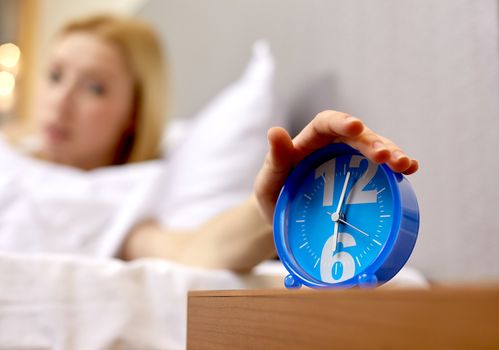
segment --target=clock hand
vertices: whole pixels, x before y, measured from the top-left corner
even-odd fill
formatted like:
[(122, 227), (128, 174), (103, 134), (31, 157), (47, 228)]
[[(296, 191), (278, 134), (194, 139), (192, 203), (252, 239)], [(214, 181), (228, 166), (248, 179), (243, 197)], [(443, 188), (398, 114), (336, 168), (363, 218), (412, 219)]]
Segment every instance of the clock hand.
[(354, 229), (366, 236), (369, 237), (369, 234), (368, 234), (360, 229), (351, 224), (347, 222), (341, 218), (338, 218), (338, 221), (348, 226), (349, 226)]
[(338, 241), (338, 222), (337, 222), (339, 218), (340, 210), (342, 206), (346, 191), (346, 190), (350, 176), (350, 172), (351, 171), (347, 172), (343, 187), (338, 204), (336, 212), (332, 215), (332, 220), (335, 221), (335, 232), (333, 235), (334, 246), (332, 247), (334, 248), (333, 255), (336, 250), (337, 245)]
[(333, 250), (333, 256), (336, 251), (337, 243), (338, 239), (338, 235), (339, 223), (337, 222), (334, 223), (334, 228), (333, 237), (332, 239), (334, 243)]
[(339, 214), (342, 206), (346, 191), (346, 190), (350, 176), (350, 172), (347, 172), (346, 177), (344, 182), (343, 187), (338, 204), (336, 212), (337, 213)]

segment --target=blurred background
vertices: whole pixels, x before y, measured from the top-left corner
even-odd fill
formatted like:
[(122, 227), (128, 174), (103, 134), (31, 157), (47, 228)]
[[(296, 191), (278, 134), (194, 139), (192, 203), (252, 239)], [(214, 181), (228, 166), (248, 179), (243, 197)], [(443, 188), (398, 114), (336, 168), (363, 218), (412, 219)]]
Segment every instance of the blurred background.
[(153, 24), (164, 42), (172, 75), (173, 99), (172, 114), (176, 118), (192, 116), (211, 100), (218, 92), (238, 77), (249, 59), (252, 43), (259, 38), (268, 39), (276, 60), (276, 86), (283, 112), (293, 133), (299, 130), (318, 112), (326, 108), (345, 111), (363, 119), (376, 131), (391, 138), (420, 162), (420, 172), (410, 177), (420, 200), (421, 224), (419, 239), (409, 264), (419, 269), (433, 282), (499, 280), (499, 89), (498, 0), (377, 0), (307, 0), (209, 0), (109, 0), (105, 1), (21, 0), (0, 0), (0, 119), (25, 118), (32, 113), (32, 99), (37, 77), (49, 49), (51, 37), (62, 23), (77, 16), (105, 12), (137, 16)]

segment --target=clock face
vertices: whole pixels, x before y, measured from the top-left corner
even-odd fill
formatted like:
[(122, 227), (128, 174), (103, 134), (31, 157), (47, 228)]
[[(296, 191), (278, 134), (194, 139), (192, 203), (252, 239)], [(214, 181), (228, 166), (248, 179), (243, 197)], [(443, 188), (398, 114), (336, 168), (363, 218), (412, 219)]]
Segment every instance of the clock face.
[(394, 204), (390, 185), (384, 168), (359, 155), (344, 155), (326, 161), (313, 169), (307, 174), (290, 200), (287, 213), (288, 230), (286, 243), (295, 261), (312, 279), (329, 284), (340, 283), (364, 272), (376, 259), (388, 243), (394, 222)]

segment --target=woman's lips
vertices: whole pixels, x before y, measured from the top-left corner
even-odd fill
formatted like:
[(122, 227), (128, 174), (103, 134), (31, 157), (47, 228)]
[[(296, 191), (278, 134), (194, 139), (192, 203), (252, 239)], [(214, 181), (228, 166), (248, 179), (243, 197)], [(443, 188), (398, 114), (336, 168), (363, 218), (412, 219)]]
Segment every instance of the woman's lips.
[(44, 129), (46, 136), (53, 142), (59, 143), (60, 142), (68, 141), (70, 137), (70, 134), (68, 129), (55, 125), (49, 125), (44, 128)]

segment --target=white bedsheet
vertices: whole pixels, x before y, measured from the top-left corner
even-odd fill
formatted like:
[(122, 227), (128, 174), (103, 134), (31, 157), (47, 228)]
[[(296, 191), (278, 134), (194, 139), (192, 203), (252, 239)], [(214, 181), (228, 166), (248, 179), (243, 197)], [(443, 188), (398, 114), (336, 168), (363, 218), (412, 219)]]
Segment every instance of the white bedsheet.
[(208, 270), (183, 266), (168, 261), (147, 259), (126, 263), (118, 260), (87, 258), (79, 256), (47, 254), (21, 255), (1, 253), (0, 261), (0, 349), (70, 349), (74, 350), (121, 349), (185, 349), (186, 327), (187, 291), (199, 289), (231, 289), (272, 287), (281, 284), (282, 279), (255, 274), (244, 276), (221, 270)]
[[(281, 287), (285, 270), (279, 262), (267, 262), (260, 265), (249, 275), (239, 275), (223, 270), (211, 270), (189, 267), (162, 260), (144, 259), (128, 263), (111, 259), (99, 259), (68, 255), (50, 254), (21, 255), (0, 253), (0, 349), (70, 349), (74, 350), (123, 349), (184, 349), (186, 344), (187, 290), (260, 288)], [(427, 282), (417, 270), (405, 268), (385, 287), (424, 287)]]

